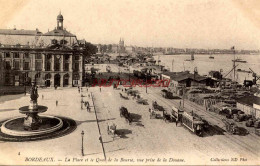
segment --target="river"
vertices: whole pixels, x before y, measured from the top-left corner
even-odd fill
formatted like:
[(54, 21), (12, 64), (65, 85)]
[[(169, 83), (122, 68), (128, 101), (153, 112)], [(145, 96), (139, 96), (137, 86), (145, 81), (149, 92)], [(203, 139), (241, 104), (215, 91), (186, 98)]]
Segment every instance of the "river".
[[(227, 74), (226, 78), (231, 78), (233, 79), (234, 72), (232, 71), (229, 75), (228, 73), (232, 70), (233, 66), (233, 64), (232, 60), (234, 59), (234, 55), (230, 54), (223, 54), (211, 55), (215, 57), (213, 58), (215, 59), (209, 59), (209, 55), (205, 55), (195, 54), (194, 56), (195, 60), (193, 61), (185, 61), (186, 59), (190, 59), (192, 55), (158, 55), (154, 56), (154, 57), (156, 61), (161, 60), (160, 64), (166, 66), (166, 68), (170, 70), (171, 71), (177, 72), (187, 70), (194, 72), (194, 68), (197, 67), (197, 70), (200, 75), (208, 75), (209, 71), (213, 70), (218, 71), (222, 70), (223, 77)], [(240, 58), (247, 61), (247, 63), (236, 63), (237, 66), (236, 69), (247, 70), (245, 71), (250, 71), (249, 67), (250, 68), (259, 75), (260, 75), (260, 55), (235, 55), (235, 58)], [(236, 80), (240, 83), (241, 83), (246, 79), (252, 80), (252, 73), (236, 72)]]

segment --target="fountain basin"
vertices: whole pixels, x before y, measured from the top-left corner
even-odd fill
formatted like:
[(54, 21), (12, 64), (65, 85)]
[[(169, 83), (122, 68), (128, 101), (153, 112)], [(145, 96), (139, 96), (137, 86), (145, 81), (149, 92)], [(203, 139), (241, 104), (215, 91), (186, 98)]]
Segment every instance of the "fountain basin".
[(63, 122), (60, 118), (52, 116), (42, 116), (40, 117), (42, 121), (40, 127), (36, 130), (25, 130), (23, 123), (24, 123), (24, 117), (20, 117), (11, 119), (4, 122), (1, 127), (1, 132), (8, 135), (15, 136), (37, 136), (46, 134), (54, 132), (58, 130), (63, 127)]
[(48, 107), (40, 105), (38, 105), (36, 109), (30, 109), (29, 106), (24, 106), (19, 108), (19, 112), (23, 114), (30, 113), (42, 113), (47, 111)]

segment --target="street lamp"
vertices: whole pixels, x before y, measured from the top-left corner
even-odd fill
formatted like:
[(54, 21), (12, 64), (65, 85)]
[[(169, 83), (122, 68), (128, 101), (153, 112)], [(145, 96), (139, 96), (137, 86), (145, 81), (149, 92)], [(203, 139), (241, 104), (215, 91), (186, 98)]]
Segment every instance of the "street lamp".
[(82, 138), (82, 149), (81, 147), (82, 156), (84, 156), (84, 152), (83, 141), (84, 135), (84, 131), (81, 132)]
[(146, 94), (147, 92), (147, 72), (146, 74)]
[(184, 100), (186, 88), (185, 84), (182, 88), (183, 88), (183, 92), (182, 96), (183, 102), (183, 109), (184, 107), (184, 101), (186, 100)]
[(174, 58), (172, 61), (172, 71), (173, 73), (173, 68)]
[(129, 83), (130, 81), (130, 64), (128, 63), (129, 76)]

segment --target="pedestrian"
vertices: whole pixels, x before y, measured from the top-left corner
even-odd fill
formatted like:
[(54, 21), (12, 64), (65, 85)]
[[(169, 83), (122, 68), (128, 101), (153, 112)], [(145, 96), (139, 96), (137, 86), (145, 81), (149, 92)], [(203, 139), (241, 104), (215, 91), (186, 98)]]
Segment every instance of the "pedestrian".
[(176, 126), (177, 128), (178, 121), (176, 118)]
[(100, 93), (101, 91), (101, 86), (100, 88)]
[(87, 87), (87, 91), (88, 93), (88, 89)]
[(88, 94), (89, 99), (90, 98), (90, 94)]
[(24, 95), (26, 95), (26, 86), (24, 86)]
[(56, 100), (56, 107), (58, 104), (58, 100)]
[(42, 93), (42, 99), (44, 99), (44, 95)]
[(81, 88), (81, 93), (82, 91), (82, 86)]

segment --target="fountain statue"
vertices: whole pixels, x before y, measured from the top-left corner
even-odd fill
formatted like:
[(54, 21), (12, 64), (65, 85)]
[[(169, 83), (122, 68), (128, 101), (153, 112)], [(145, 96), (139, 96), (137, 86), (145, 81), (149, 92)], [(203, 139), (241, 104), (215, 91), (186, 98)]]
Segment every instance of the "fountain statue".
[(24, 119), (24, 129), (27, 130), (34, 130), (38, 129), (40, 125), (42, 122), (41, 118), (38, 115), (38, 113), (47, 111), (47, 107), (38, 107), (37, 98), (39, 97), (37, 88), (36, 84), (33, 83), (32, 88), (31, 86), (30, 99), (31, 97), (30, 103), (28, 109), (27, 108), (23, 109), (20, 109), (20, 113), (25, 113), (26, 115), (26, 117)]

